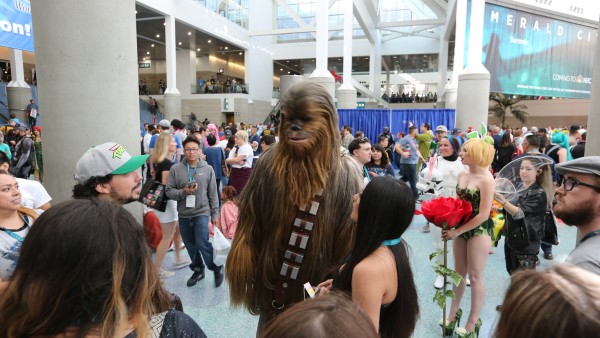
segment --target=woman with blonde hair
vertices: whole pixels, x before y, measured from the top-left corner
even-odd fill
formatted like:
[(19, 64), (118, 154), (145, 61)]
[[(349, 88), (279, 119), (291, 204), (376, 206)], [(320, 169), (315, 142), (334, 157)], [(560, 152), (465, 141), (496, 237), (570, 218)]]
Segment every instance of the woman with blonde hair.
[(559, 338), (582, 337), (597, 337), (600, 330), (600, 276), (575, 266), (567, 264), (561, 264), (542, 272), (531, 270), (525, 270), (517, 272), (513, 275), (511, 284), (506, 294), (498, 325), (493, 338), (510, 338), (514, 337), (525, 338), (550, 337)]
[[(154, 212), (160, 221), (162, 232), (162, 238), (156, 249), (155, 262), (156, 268), (159, 273), (161, 278), (168, 278), (173, 276), (175, 272), (162, 270), (162, 263), (172, 240), (175, 238), (175, 247), (176, 261), (174, 268), (181, 268), (191, 262), (181, 257), (181, 240), (180, 236), (174, 236), (178, 230), (178, 221), (177, 202), (173, 200), (168, 200), (166, 210), (163, 212), (156, 210)], [(155, 175), (153, 181), (166, 185), (170, 168), (174, 165), (173, 161), (177, 148), (177, 144), (173, 135), (167, 133), (159, 135), (152, 151), (152, 163)]]
[(235, 133), (235, 147), (230, 151), (228, 160), (226, 158), (226, 164), (231, 165), (232, 168), (230, 172), (229, 181), (229, 185), (233, 186), (240, 195), (243, 189), (248, 181), (252, 172), (252, 163), (254, 154), (252, 148), (248, 143), (248, 132), (241, 130)]
[(20, 258), (13, 277), (0, 298), (0, 337), (12, 338), (25, 337), (157, 337), (206, 337), (191, 317), (170, 308), (169, 296), (162, 286), (152, 262), (150, 251), (145, 239), (143, 228), (127, 210), (115, 203), (101, 199), (75, 199), (52, 207), (42, 214), (23, 242)]
[(454, 240), (453, 248), (454, 252), (455, 270), (464, 278), (459, 285), (452, 288), (455, 294), (448, 318), (449, 323), (446, 327), (445, 335), (452, 335), (462, 316), (462, 311), (459, 307), (466, 287), (465, 280), (468, 272), (471, 285), (471, 304), (469, 316), (465, 327), (457, 330), (459, 337), (477, 337), (482, 323), (479, 317), (483, 304), (485, 292), (483, 281), (483, 273), (492, 244), (494, 226), (490, 214), (494, 194), (495, 184), (493, 176), (489, 169), (495, 154), (492, 140), (488, 135), (485, 139), (473, 138), (464, 143), (459, 154), (463, 165), (468, 166), (468, 172), (462, 172), (458, 174), (456, 191), (458, 198), (465, 200), (472, 205), (473, 212), (469, 220), (461, 226), (453, 229), (442, 231), (442, 237), (448, 240)]

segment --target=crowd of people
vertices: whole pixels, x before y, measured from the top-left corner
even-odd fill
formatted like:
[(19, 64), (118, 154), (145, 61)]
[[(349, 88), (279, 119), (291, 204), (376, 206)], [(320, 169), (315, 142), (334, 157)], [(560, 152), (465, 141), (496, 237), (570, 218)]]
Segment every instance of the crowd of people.
[[(192, 271), (186, 285), (192, 288), (205, 278), (206, 269), (212, 271), (215, 288), (222, 285), (227, 275), (233, 305), (246, 304), (251, 312), (260, 315), (257, 337), (411, 337), (423, 306), (419, 299), (410, 261), (409, 244), (403, 237), (426, 193), (419, 184), (440, 173), (432, 194), (461, 199), (472, 205), (473, 213), (459, 228), (431, 232), (436, 248), (443, 239), (453, 242), (454, 268), (461, 276), (447, 319), (446, 336), (477, 337), (483, 324), (480, 315), (485, 299), (484, 269), (496, 235), (490, 212), (503, 212), (506, 268), (512, 277), (493, 337), (592, 337), (600, 328), (600, 156), (575, 156), (585, 144), (585, 131), (575, 125), (565, 130), (533, 127), (514, 131), (491, 126), (485, 135), (437, 126), (434, 131), (428, 123), (409, 127), (408, 133), (395, 135), (386, 127), (374, 143), (348, 125), (338, 129), (337, 113), (325, 90), (314, 84), (299, 83), (283, 98), (281, 131), (262, 125), (216, 125), (207, 121), (189, 131), (181, 120), (162, 120), (156, 125), (145, 125), (140, 140), (142, 155), (134, 156), (114, 140), (88, 148), (74, 167), (73, 200), (50, 206), (51, 199), (40, 183), (19, 175), (25, 170), (21, 158), (33, 156), (22, 145), (41, 141), (41, 135), (32, 141), (24, 124), (13, 125), (20, 139), (12, 150), (0, 152), (0, 336), (147, 337), (153, 332), (161, 337), (205, 337), (201, 327), (184, 312), (179, 298), (167, 290), (161, 281), (174, 275), (163, 261), (172, 241), (175, 259), (172, 269), (188, 268)], [(555, 217), (580, 230), (577, 245), (565, 261), (546, 271), (535, 271), (541, 250), (545, 259), (554, 259), (546, 233)], [(167, 201), (163, 212), (145, 204), (143, 226), (122, 205), (143, 200), (148, 181), (163, 188)], [(210, 233), (216, 226), (233, 245), (226, 265), (216, 263)], [(471, 286), (471, 305), (464, 327), (459, 327), (462, 316), (461, 301), (467, 285)], [(289, 283), (306, 276), (316, 287), (306, 286), (307, 294), (285, 290)], [(274, 229), (282, 218), (290, 219), (290, 232)], [(442, 282), (437, 277), (433, 287), (440, 288)], [(282, 254), (282, 262), (268, 253)], [(320, 237), (330, 238), (332, 242), (320, 242)]]

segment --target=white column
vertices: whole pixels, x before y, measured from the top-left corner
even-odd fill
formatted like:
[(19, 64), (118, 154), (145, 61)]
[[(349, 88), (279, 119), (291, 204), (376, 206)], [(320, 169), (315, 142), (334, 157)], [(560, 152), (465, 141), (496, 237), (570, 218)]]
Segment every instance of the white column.
[(469, 126), (476, 127), (483, 123), (487, 124), (489, 105), (490, 73), (481, 63), (482, 47), (483, 17), (485, 2), (484, 0), (472, 0), (471, 5), (470, 30), (468, 65), (459, 77), (457, 95), (456, 126), (464, 130)]
[(7, 104), (9, 108), (9, 113), (14, 113), (19, 120), (24, 123), (28, 123), (23, 110), (27, 105), (32, 97), (31, 89), (24, 79), (24, 73), (22, 51), (17, 49), (10, 49), (11, 79), (7, 86)]
[[(249, 40), (244, 53), (245, 65), (245, 80), (247, 85), (248, 95), (248, 99), (247, 103), (248, 111), (247, 115), (236, 116), (236, 120), (253, 123), (258, 122), (264, 122), (271, 110), (262, 107), (271, 107), (271, 101), (273, 97), (273, 49), (272, 44), (274, 40), (272, 36), (253, 36)], [(274, 19), (273, 13), (274, 13), (275, 2), (270, 0), (251, 0), (252, 5), (248, 10), (248, 28), (249, 32), (270, 30), (273, 29)], [(281, 89), (283, 80), (280, 79), (280, 87)]]
[(451, 80), (446, 89), (446, 102), (445, 106), (448, 108), (456, 108), (458, 81), (458, 76), (463, 72), (465, 40), (467, 13), (467, 0), (456, 0), (456, 17), (455, 38), (454, 59), (453, 72)]
[(441, 36), (440, 41), (440, 49), (438, 59), (438, 68), (439, 78), (437, 86), (437, 93), (438, 101), (443, 106), (445, 105), (444, 98), (446, 91), (446, 85), (448, 82), (447, 76), (448, 58), (448, 40)]
[(344, 29), (343, 52), (343, 83), (338, 89), (337, 93), (338, 99), (338, 108), (347, 109), (356, 109), (357, 105), (357, 90), (351, 85), (352, 73), (352, 43), (353, 37), (352, 33), (353, 21), (353, 0), (346, 0), (344, 3)]
[(309, 78), (325, 87), (332, 97), (335, 97), (335, 80), (327, 68), (328, 56), (328, 11), (329, 1), (321, 1), (317, 1), (316, 28), (316, 68)]
[(6, 87), (15, 87), (30, 88), (28, 84), (24, 81), (24, 72), (22, 51), (17, 49), (10, 49), (11, 76), (11, 80)]
[(179, 93), (183, 96), (191, 95), (191, 86), (195, 84), (196, 80), (196, 52), (188, 49), (180, 49), (176, 51), (176, 71), (177, 75), (176, 78), (177, 80), (176, 87), (181, 92)]
[(35, 45), (37, 75), (41, 116), (41, 125), (44, 135), (44, 154), (45, 186), (53, 199), (52, 204), (71, 199), (72, 189), (76, 182), (73, 177), (76, 162), (91, 146), (110, 141), (119, 142), (132, 155), (140, 155), (140, 115), (139, 111), (135, 0), (111, 0), (99, 1), (57, 0), (53, 1), (33, 0), (31, 6)]
[(182, 115), (181, 98), (181, 93), (177, 88), (176, 45), (177, 43), (175, 33), (175, 17), (171, 15), (165, 15), (165, 38), (166, 60), (166, 66), (167, 88), (164, 94), (165, 111), (164, 114), (166, 119), (171, 120), (175, 118), (180, 119)]
[[(600, 71), (595, 71), (593, 74), (591, 91), (590, 106), (590, 110), (588, 115), (588, 119), (586, 139), (585, 156), (600, 156), (600, 137), (599, 133), (600, 129)], [(596, 42), (596, 49), (594, 57), (594, 62), (593, 69), (600, 70), (600, 43)]]
[(381, 60), (381, 34), (379, 30), (375, 30), (373, 34), (374, 42), (370, 46), (370, 58), (369, 62), (370, 66), (370, 85), (369, 89), (373, 92), (374, 97), (377, 98), (381, 96), (381, 67), (382, 69)]

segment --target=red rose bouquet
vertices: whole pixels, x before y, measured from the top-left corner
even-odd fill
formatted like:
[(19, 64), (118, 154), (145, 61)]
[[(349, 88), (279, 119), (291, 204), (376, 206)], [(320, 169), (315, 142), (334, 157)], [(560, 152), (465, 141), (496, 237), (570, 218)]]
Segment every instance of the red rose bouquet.
[[(427, 201), (421, 203), (421, 214), (431, 223), (445, 230), (459, 227), (468, 221), (472, 213), (472, 207), (470, 203), (465, 200), (447, 197), (442, 197)], [(447, 278), (450, 278), (456, 286), (462, 281), (462, 276), (455, 271), (447, 267), (447, 240), (443, 238), (444, 244), (443, 250), (437, 250), (429, 256), (432, 261), (436, 256), (443, 255), (443, 265), (436, 262), (433, 267), (435, 272), (444, 277), (444, 282), (443, 289), (436, 291), (434, 301), (443, 309), (442, 334), (444, 337), (447, 323), (446, 316), (446, 298), (455, 298), (454, 291), (446, 289)]]

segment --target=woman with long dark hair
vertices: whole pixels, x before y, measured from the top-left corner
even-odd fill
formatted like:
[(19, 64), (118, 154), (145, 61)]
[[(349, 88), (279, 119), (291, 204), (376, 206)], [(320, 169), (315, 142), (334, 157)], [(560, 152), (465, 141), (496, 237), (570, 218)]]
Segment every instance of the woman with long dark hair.
[[(405, 183), (389, 177), (375, 177), (366, 187), (362, 194), (355, 194), (351, 217), (357, 224), (356, 239), (351, 252), (339, 274), (333, 281), (333, 288), (351, 293), (352, 298), (373, 322), (382, 337), (410, 337), (414, 330), (419, 314), (418, 297), (409, 260), (407, 244), (400, 238), (411, 223), (415, 208), (415, 200), (411, 191)], [(328, 288), (331, 281), (327, 281), (318, 286)]]
[(20, 249), (24, 240), (31, 228), (31, 226), (37, 215), (34, 210), (26, 208), (21, 206), (21, 195), (16, 178), (4, 170), (0, 170), (0, 292), (12, 277), (20, 255)]
[(388, 175), (394, 177), (395, 175), (394, 171), (390, 163), (386, 150), (380, 143), (373, 145), (372, 150), (372, 154), (370, 162), (365, 165), (370, 174), (377, 176), (383, 176)]
[(13, 277), (0, 298), (0, 337), (150, 337), (152, 332), (160, 333), (159, 337), (205, 337), (204, 333), (190, 317), (178, 311), (170, 310), (169, 297), (163, 288), (155, 269), (142, 227), (129, 212), (117, 204), (100, 199), (75, 199), (52, 207), (41, 215), (29, 232), (22, 246), (20, 258)]

